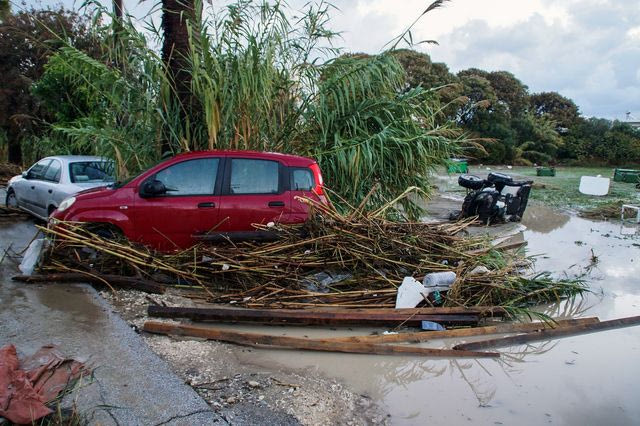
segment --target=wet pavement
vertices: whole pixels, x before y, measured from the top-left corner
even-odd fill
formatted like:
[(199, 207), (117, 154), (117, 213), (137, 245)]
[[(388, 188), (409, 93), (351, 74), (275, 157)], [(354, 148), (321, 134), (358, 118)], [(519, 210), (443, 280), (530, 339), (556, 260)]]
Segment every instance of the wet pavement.
[[(160, 425), (221, 424), (225, 423), (190, 387), (186, 385), (172, 372), (167, 364), (154, 354), (132, 329), (117, 315), (112, 312), (112, 308), (90, 286), (65, 284), (41, 285), (13, 283), (10, 278), (18, 273), (15, 263), (6, 257), (0, 266), (0, 346), (14, 342), (20, 355), (31, 354), (44, 345), (54, 343), (66, 355), (89, 362), (95, 369), (93, 381), (86, 380), (84, 386), (66, 398), (66, 404), (75, 400), (79, 412), (85, 415), (91, 424), (112, 425)], [(29, 244), (36, 230), (31, 221), (12, 223), (0, 222), (0, 259), (10, 245), (17, 253)]]

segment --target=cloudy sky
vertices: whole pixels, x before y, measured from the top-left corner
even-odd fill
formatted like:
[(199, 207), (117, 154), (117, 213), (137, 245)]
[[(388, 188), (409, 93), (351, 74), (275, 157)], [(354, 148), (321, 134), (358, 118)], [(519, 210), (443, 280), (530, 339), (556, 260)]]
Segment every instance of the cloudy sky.
[[(640, 0), (452, 0), (442, 8), (429, 13), (416, 26), (413, 32), (414, 40), (435, 39), (440, 45), (422, 45), (416, 49), (429, 53), (434, 61), (445, 62), (453, 72), (472, 67), (488, 70), (507, 70), (514, 74), (534, 92), (545, 91), (556, 91), (573, 99), (585, 116), (597, 116), (624, 120), (628, 110), (635, 119), (640, 121)], [(342, 38), (338, 43), (347, 50), (372, 53), (379, 52), (388, 41), (398, 34), (424, 10), (431, 1), (417, 0), (333, 0), (338, 9), (332, 20), (333, 29), (343, 31)], [(150, 9), (156, 1), (125, 0), (125, 7), (138, 16)], [(290, 0), (290, 5), (304, 4), (306, 0)], [(56, 4), (57, 0), (41, 0), (42, 4)], [(73, 5), (75, 0), (63, 0), (64, 5)]]
[[(439, 42), (439, 46), (423, 45), (419, 49), (429, 53), (433, 60), (447, 63), (453, 71), (474, 67), (490, 70), (507, 70), (514, 74), (534, 92), (545, 91), (556, 91), (575, 100), (584, 115), (623, 119), (627, 110), (640, 121), (640, 0), (453, 0), (443, 8), (430, 12), (415, 27), (414, 40), (434, 39)], [(350, 49), (375, 52), (410, 23), (425, 7), (428, 2), (416, 0), (360, 0), (339, 2), (341, 13), (336, 15), (335, 26), (344, 29), (344, 45)]]

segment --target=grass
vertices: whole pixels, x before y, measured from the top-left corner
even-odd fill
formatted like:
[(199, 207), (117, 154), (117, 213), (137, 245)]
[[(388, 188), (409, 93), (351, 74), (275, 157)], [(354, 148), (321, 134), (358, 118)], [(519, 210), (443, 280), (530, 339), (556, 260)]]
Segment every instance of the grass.
[[(503, 166), (488, 166), (493, 171), (505, 173), (512, 175), (517, 179), (530, 179), (534, 181), (534, 188), (531, 193), (530, 200), (555, 208), (578, 211), (595, 211), (624, 203), (640, 203), (640, 193), (633, 183), (613, 182), (614, 167), (556, 167), (556, 176), (550, 177), (536, 176), (536, 167), (515, 167), (508, 169)], [(599, 176), (612, 178), (609, 194), (601, 197), (581, 194), (578, 190), (581, 176)], [(447, 192), (456, 192), (462, 190), (455, 179), (448, 181), (444, 185), (440, 185), (441, 189)], [(485, 177), (488, 172), (485, 167), (473, 166), (468, 173)]]

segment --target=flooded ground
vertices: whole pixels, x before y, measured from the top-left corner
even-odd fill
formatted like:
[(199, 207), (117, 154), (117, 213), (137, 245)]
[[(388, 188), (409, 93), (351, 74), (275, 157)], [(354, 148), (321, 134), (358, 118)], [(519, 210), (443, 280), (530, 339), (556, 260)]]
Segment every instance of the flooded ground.
[[(299, 368), (338, 378), (358, 392), (367, 396), (389, 413), (391, 424), (477, 424), (481, 425), (510, 424), (530, 425), (549, 424), (615, 425), (636, 424), (640, 414), (637, 396), (640, 391), (640, 366), (637, 361), (640, 351), (640, 327), (636, 327), (536, 344), (502, 349), (503, 357), (499, 360), (424, 360), (415, 358), (324, 354), (286, 351), (255, 351), (250, 354), (238, 354), (241, 361), (271, 368)], [(524, 226), (521, 236), (528, 242), (528, 254), (539, 254), (536, 269), (554, 271), (560, 276), (585, 274), (594, 293), (570, 303), (544, 307), (545, 312), (559, 316), (599, 316), (602, 320), (640, 314), (640, 231), (636, 225), (613, 222), (595, 222), (564, 214), (536, 204), (529, 206), (522, 224), (510, 224), (501, 231), (516, 232)], [(328, 335), (327, 330), (283, 329), (281, 335)], [(435, 210), (442, 214), (458, 205), (455, 200), (437, 199)], [(450, 347), (462, 340), (428, 342), (425, 346)], [(598, 262), (592, 265), (593, 254)]]
[[(297, 418), (307, 424), (340, 423), (340, 413), (333, 412), (324, 417), (317, 414), (321, 399), (333, 400), (347, 394), (351, 400), (343, 407), (337, 403), (325, 404), (321, 409), (345, 410), (344, 423), (353, 422), (354, 404), (364, 411), (368, 404), (385, 413), (386, 422), (378, 417), (378, 422), (402, 425), (432, 424), (439, 425), (462, 424), (495, 425), (506, 424), (533, 425), (545, 424), (618, 425), (637, 424), (640, 413), (637, 395), (640, 391), (640, 366), (637, 362), (640, 352), (640, 327), (636, 327), (501, 349), (503, 356), (500, 360), (458, 360), (320, 353), (284, 350), (249, 349), (210, 342), (189, 342), (198, 347), (201, 355), (198, 361), (213, 379), (238, 371), (238, 389), (230, 387), (219, 392), (228, 400), (231, 391), (247, 388), (247, 380), (257, 380), (261, 386), (273, 386), (267, 379), (282, 371), (289, 378), (294, 371), (307, 395), (317, 395), (317, 399), (294, 397), (282, 399), (282, 403), (301, 406), (289, 411), (308, 414)], [(571, 302), (540, 308), (554, 316), (598, 316), (603, 320), (640, 314), (640, 226), (631, 223), (590, 221), (552, 209), (533, 201), (527, 210), (522, 223), (488, 228), (478, 227), (474, 231), (503, 235), (512, 234), (528, 242), (528, 254), (538, 255), (536, 269), (552, 271), (559, 276), (575, 276), (583, 274), (594, 292)], [(182, 377), (190, 377), (193, 362), (185, 355), (183, 343), (163, 337), (148, 337), (151, 348), (170, 362)], [(297, 336), (330, 336), (370, 333), (370, 329), (340, 329), (269, 327), (268, 333)], [(72, 303), (61, 286), (39, 294), (38, 303), (55, 311), (74, 312), (82, 302)], [(435, 198), (427, 206), (431, 217), (441, 219), (459, 206), (463, 193), (451, 192)], [(245, 396), (245, 405), (235, 405), (236, 420), (251, 405), (258, 406), (267, 390), (259, 387), (254, 399)], [(89, 335), (100, 319), (80, 309), (77, 314), (80, 329), (84, 327)], [(450, 347), (465, 340), (430, 341), (423, 346)], [(15, 297), (14, 304), (31, 304), (37, 301), (25, 299), (21, 302), (19, 289), (3, 297)], [(21, 225), (14, 230), (22, 235), (28, 230)], [(365, 422), (374, 416), (361, 415), (356, 417)], [(247, 330), (266, 330), (258, 327), (243, 327)], [(313, 389), (326, 386), (325, 394)], [(227, 363), (220, 364), (221, 352)], [(353, 395), (360, 395), (361, 399), (354, 402)], [(211, 397), (220, 401), (221, 396), (216, 394)], [(280, 395), (273, 405), (279, 407)]]

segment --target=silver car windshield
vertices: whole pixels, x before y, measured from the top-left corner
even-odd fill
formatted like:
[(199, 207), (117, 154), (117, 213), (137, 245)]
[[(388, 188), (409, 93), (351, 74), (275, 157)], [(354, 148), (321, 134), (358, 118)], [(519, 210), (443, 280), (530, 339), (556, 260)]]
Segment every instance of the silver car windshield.
[(69, 164), (70, 179), (72, 183), (87, 183), (112, 182), (115, 180), (114, 173), (114, 163), (109, 161), (83, 161), (81, 162), (74, 162)]

